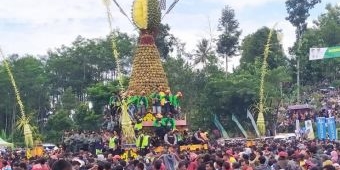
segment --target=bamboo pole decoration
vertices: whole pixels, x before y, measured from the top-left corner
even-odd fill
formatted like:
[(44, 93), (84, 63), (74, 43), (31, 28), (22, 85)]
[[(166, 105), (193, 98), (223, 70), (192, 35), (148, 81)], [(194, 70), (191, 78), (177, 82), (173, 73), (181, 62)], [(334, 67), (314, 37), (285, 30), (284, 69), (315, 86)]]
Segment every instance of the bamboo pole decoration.
[(132, 122), (131, 118), (128, 113), (128, 103), (125, 98), (122, 102), (121, 108), (121, 112), (122, 112), (120, 123), (121, 122), (123, 138), (123, 142), (127, 144), (131, 144), (135, 143), (135, 133), (133, 125), (132, 127)]
[(269, 56), (270, 50), (271, 41), (274, 31), (275, 28), (277, 24), (275, 24), (273, 28), (270, 31), (268, 37), (267, 42), (265, 46), (264, 53), (263, 64), (262, 62), (261, 73), (260, 90), (259, 95), (260, 99), (259, 104), (259, 114), (257, 120), (257, 125), (261, 135), (265, 135), (266, 130), (265, 126), (264, 113), (264, 104), (265, 106), (264, 99), (264, 88), (265, 77), (267, 73), (268, 69), (267, 71), (268, 64), (267, 60)]
[(0, 47), (0, 54), (3, 59), (3, 62), (6, 69), (15, 93), (15, 96), (20, 109), (21, 117), (18, 122), (17, 125), (19, 129), (23, 129), (26, 147), (32, 147), (33, 145), (33, 139), (31, 127), (30, 122), (30, 118), (26, 116), (24, 109), (24, 106), (20, 96), (20, 94), (15, 81), (12, 71), (11, 71), (9, 63), (6, 61), (5, 56), (3, 53), (2, 49)]
[(120, 54), (119, 54), (116, 43), (116, 36), (114, 32), (113, 33), (112, 20), (113, 18), (110, 9), (110, 0), (103, 0), (103, 4), (105, 5), (107, 14), (108, 24), (109, 22), (110, 35), (110, 39), (112, 46), (112, 48), (113, 56), (116, 62), (117, 68), (117, 75), (120, 88), (123, 88), (123, 86), (121, 74), (121, 63), (119, 57)]

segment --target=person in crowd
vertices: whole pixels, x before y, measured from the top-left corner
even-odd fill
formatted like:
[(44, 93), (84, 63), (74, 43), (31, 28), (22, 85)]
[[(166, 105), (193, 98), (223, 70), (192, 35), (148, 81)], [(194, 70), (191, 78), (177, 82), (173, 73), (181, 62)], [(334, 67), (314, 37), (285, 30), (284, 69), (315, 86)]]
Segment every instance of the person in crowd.
[(136, 118), (136, 123), (135, 121), (134, 126), (135, 134), (139, 134), (137, 133), (142, 130), (143, 126), (143, 120), (141, 116), (140, 118), (139, 114)]
[(164, 116), (164, 107), (165, 103), (166, 99), (165, 101), (165, 96), (164, 87), (163, 86), (159, 86), (158, 89), (158, 93), (160, 100), (161, 112)]
[(172, 106), (172, 110), (171, 108), (173, 114), (179, 116), (180, 116), (181, 111), (180, 102), (181, 97), (182, 99), (182, 94), (181, 92), (177, 92), (177, 94), (172, 96), (171, 102)]
[(157, 160), (156, 162), (155, 160), (154, 166), (154, 170), (162, 170), (162, 161), (161, 160)]
[(119, 137), (116, 131), (115, 130), (112, 134), (112, 135), (109, 139), (109, 149), (113, 151), (113, 150), (117, 149), (117, 147), (119, 143)]
[(202, 131), (200, 128), (199, 130), (195, 132), (192, 138), (192, 142), (195, 144), (200, 144), (205, 143), (205, 141), (201, 136)]
[(187, 170), (188, 166), (187, 162), (186, 161), (182, 161), (180, 162), (179, 162), (177, 170)]
[(177, 140), (177, 144), (180, 146), (184, 145), (184, 136), (183, 135), (179, 130), (175, 129), (173, 130)]
[(260, 156), (259, 159), (259, 164), (256, 168), (255, 166), (255, 170), (271, 170), (271, 168), (267, 165), (266, 160), (267, 159), (263, 156)]
[(151, 96), (152, 102), (152, 110), (154, 115), (161, 114), (161, 98), (160, 94), (161, 92), (159, 87)]
[(143, 131), (141, 131), (136, 141), (136, 146), (139, 150), (140, 151), (140, 155), (144, 156), (145, 155), (147, 154), (150, 144), (150, 137), (147, 133), (146, 135)]
[(215, 170), (214, 167), (214, 163), (211, 161), (209, 161), (205, 163), (205, 169), (208, 170)]
[(145, 167), (143, 163), (139, 162), (136, 166), (135, 170), (144, 170)]
[(12, 170), (12, 169), (8, 162), (4, 160), (3, 162), (2, 160), (2, 169), (0, 170)]
[(148, 103), (148, 99), (144, 90), (143, 90), (140, 95), (138, 99), (137, 108), (138, 106), (138, 112), (139, 116), (143, 117), (144, 116), (146, 115), (146, 111), (149, 106)]
[(35, 165), (33, 165), (32, 170), (49, 170), (50, 169), (46, 163), (46, 160), (43, 158), (42, 158), (38, 160), (37, 161)]
[(120, 93), (114, 92), (113, 92), (111, 97), (110, 98), (109, 103), (111, 114), (111, 115), (114, 119), (119, 111), (119, 108), (121, 104), (121, 98), (119, 94)]
[(163, 116), (161, 114), (158, 114), (157, 113), (156, 118), (153, 123), (153, 127), (155, 128), (155, 133), (159, 139), (160, 137), (162, 140), (165, 134), (165, 125), (163, 121), (162, 120)]
[(175, 134), (174, 135), (173, 131), (169, 131), (166, 135), (165, 133), (164, 140), (165, 144), (168, 146), (175, 147), (177, 144), (177, 138)]
[(72, 165), (69, 161), (63, 160), (59, 160), (55, 162), (52, 167), (52, 170), (72, 170)]
[(222, 170), (223, 168), (223, 161), (220, 159), (219, 159), (215, 161), (214, 166), (215, 170)]
[(135, 95), (135, 93), (132, 89), (130, 92), (129, 90), (127, 102), (128, 102), (128, 111), (131, 118), (134, 119), (135, 117), (135, 115), (137, 111), (138, 100), (139, 96)]
[(172, 114), (170, 112), (170, 114), (163, 118), (162, 119), (162, 123), (163, 121), (162, 125), (166, 126), (164, 127), (165, 129), (165, 133), (166, 133), (175, 129), (176, 127), (176, 120), (174, 119)]
[(171, 114), (172, 99), (172, 95), (170, 89), (169, 89), (165, 91), (165, 94), (163, 98), (164, 100), (163, 109), (162, 107), (163, 113), (164, 115)]

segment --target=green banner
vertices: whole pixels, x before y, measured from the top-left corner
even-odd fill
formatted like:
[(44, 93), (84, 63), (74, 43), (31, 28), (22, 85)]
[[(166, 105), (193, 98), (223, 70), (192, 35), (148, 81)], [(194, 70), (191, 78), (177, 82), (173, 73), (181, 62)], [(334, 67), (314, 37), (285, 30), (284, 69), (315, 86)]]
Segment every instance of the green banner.
[(245, 137), (246, 138), (248, 138), (248, 136), (246, 132), (242, 126), (239, 122), (238, 120), (234, 115), (233, 113), (232, 115), (232, 121), (234, 121), (237, 125), (238, 126), (242, 133)]
[(316, 60), (330, 58), (336, 58), (340, 57), (340, 46), (335, 46), (337, 47), (320, 48), (310, 48), (310, 51), (309, 60)]

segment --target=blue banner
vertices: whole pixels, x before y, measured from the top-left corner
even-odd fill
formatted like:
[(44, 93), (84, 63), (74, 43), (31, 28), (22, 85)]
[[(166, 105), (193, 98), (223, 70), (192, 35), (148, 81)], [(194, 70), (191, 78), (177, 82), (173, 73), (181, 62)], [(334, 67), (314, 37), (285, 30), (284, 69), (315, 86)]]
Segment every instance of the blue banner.
[(322, 140), (325, 139), (326, 139), (326, 118), (324, 117), (318, 117), (317, 120), (317, 133), (318, 139)]
[(332, 141), (336, 140), (336, 129), (335, 118), (333, 117), (329, 117), (331, 118), (327, 118), (327, 122), (328, 130), (329, 139)]

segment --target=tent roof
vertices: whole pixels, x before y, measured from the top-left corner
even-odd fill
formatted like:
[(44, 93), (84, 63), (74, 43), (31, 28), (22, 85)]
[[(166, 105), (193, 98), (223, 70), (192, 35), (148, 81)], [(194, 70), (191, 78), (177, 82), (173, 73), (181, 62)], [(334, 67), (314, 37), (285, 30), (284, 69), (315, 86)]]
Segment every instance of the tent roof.
[(307, 104), (303, 105), (294, 105), (288, 106), (288, 110), (296, 110), (307, 109), (311, 109), (311, 107)]

